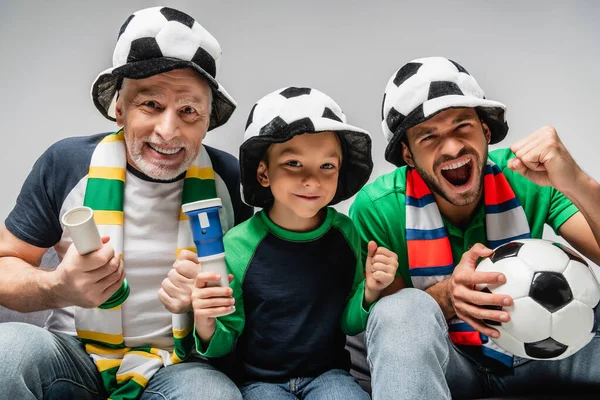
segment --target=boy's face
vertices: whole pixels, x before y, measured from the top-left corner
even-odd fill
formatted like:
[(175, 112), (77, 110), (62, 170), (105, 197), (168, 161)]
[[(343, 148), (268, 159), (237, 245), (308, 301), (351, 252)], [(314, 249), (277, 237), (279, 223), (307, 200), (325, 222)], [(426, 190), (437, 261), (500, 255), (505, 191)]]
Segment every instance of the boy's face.
[(275, 199), (269, 215), (274, 222), (286, 228), (307, 229), (316, 228), (320, 222), (318, 212), (332, 201), (337, 189), (339, 172), (341, 166), (342, 152), (338, 137), (332, 132), (298, 135), (286, 142), (272, 145), (267, 152), (266, 158), (268, 162), (261, 161), (257, 170), (257, 178), (262, 187), (269, 187)]

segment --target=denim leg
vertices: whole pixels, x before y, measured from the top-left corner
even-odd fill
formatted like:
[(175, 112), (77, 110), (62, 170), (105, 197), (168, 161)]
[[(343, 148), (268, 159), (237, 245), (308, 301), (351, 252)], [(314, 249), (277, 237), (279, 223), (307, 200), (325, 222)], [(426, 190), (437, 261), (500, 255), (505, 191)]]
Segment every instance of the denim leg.
[(100, 376), (90, 356), (86, 353), (82, 344), (75, 338), (66, 334), (54, 333), (30, 324), (9, 322), (0, 324), (0, 398), (13, 400), (44, 399), (102, 399), (106, 397)]
[(290, 393), (289, 383), (278, 383), (256, 382), (249, 382), (249, 383), (242, 385), (240, 389), (244, 400), (299, 400), (294, 394)]
[(361, 387), (355, 378), (349, 372), (339, 369), (335, 369), (326, 372), (311, 380), (301, 391), (301, 398), (304, 400), (369, 400), (371, 397)]
[(450, 391), (445, 376), (450, 356), (450, 351), (446, 321), (438, 305), (432, 297), (425, 292), (417, 289), (408, 288), (381, 299), (372, 310), (368, 320), (365, 335), (367, 350), (367, 357), (371, 371), (373, 400), (418, 399), (450, 399)]
[(456, 400), (465, 399), (473, 399), (486, 398), (488, 391), (488, 387), (483, 368), (469, 358), (465, 356), (456, 349), (448, 337), (447, 342), (449, 353), (449, 359), (445, 371), (445, 375), (451, 394), (452, 399)]
[(241, 400), (242, 398), (240, 391), (230, 378), (212, 366), (206, 361), (196, 357), (195, 359), (178, 364), (171, 365), (160, 369), (155, 374), (150, 380), (140, 400), (187, 400), (191, 399), (200, 400)]

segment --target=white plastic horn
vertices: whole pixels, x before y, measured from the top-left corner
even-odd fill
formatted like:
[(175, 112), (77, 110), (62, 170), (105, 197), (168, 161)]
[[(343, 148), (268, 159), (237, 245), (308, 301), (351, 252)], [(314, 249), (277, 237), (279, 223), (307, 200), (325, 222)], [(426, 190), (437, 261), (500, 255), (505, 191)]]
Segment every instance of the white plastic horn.
[(72, 241), (80, 255), (84, 255), (99, 249), (102, 247), (102, 240), (93, 217), (93, 210), (86, 206), (80, 206), (67, 211), (62, 218), (62, 223), (67, 229)]

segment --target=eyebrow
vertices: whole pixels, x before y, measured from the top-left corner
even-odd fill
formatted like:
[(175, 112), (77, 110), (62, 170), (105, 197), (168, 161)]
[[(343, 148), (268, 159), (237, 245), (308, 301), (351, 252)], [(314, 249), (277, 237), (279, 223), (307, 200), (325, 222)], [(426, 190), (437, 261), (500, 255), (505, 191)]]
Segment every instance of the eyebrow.
[[(163, 99), (166, 97), (161, 93), (152, 88), (143, 88), (138, 90), (134, 98), (141, 96), (146, 96), (159, 99)], [(192, 95), (191, 95), (177, 99), (177, 104), (181, 104), (189, 103), (201, 105), (200, 104), (208, 103), (208, 100), (204, 101), (199, 97)]]
[[(286, 156), (302, 156), (302, 154), (297, 151), (293, 148), (287, 148), (285, 149), (279, 153), (279, 157)], [(337, 152), (333, 152), (324, 157), (326, 158), (335, 158), (339, 160), (341, 160), (341, 155)]]
[[(451, 125), (456, 125), (468, 120), (474, 120), (475, 118), (473, 115), (465, 112), (461, 114), (451, 122)], [(414, 136), (414, 140), (416, 140), (433, 132), (437, 130), (436, 126), (429, 128), (424, 128), (418, 131)]]

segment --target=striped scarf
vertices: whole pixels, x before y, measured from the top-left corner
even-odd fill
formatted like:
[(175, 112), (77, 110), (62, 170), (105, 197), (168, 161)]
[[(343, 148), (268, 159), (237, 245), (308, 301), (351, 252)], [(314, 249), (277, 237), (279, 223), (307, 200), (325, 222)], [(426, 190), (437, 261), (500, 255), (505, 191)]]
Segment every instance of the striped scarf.
[[(94, 360), (110, 399), (136, 399), (141, 395), (149, 380), (161, 367), (182, 362), (191, 354), (194, 345), (193, 332), (193, 317), (191, 313), (172, 315), (172, 328), (174, 343), (173, 352), (149, 347), (140, 347), (130, 348), (125, 345), (122, 326), (121, 306), (129, 293), (129, 288), (126, 282), (108, 301), (94, 309), (75, 308), (75, 324), (78, 337), (85, 345), (86, 350)], [(123, 231), (124, 215), (123, 211), (126, 170), (126, 151), (123, 130), (107, 135), (96, 147), (91, 159), (84, 200), (84, 205), (94, 209), (94, 217), (101, 235), (111, 237), (111, 244), (118, 255), (123, 259)], [(209, 155), (202, 146), (199, 155), (187, 171), (183, 185), (182, 204), (217, 197), (214, 173)], [(177, 249), (174, 253), (174, 260), (182, 249), (186, 249), (196, 252), (187, 217), (181, 212), (179, 224)]]
[[(433, 195), (417, 171), (408, 167), (406, 181), (406, 235), (408, 254), (409, 270), (414, 287), (423, 290), (451, 276), (455, 266), (449, 239)], [(488, 159), (484, 172), (484, 197), (486, 220), (487, 247), (493, 249), (512, 240), (530, 237), (529, 225), (524, 211), (504, 175), (496, 164)], [(457, 318), (449, 320), (449, 334), (452, 342), (458, 345), (481, 346), (481, 353), (511, 367), (514, 357), (496, 345), (484, 335), (475, 330), (468, 324)]]

